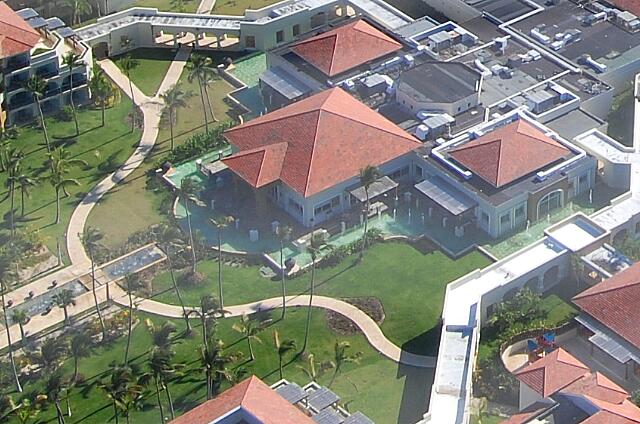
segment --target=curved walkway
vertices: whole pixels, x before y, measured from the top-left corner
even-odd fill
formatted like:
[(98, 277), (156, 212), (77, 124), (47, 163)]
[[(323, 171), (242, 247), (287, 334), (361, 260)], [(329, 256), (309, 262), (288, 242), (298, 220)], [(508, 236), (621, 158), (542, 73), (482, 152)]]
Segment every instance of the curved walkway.
[[(313, 306), (338, 313), (349, 319), (357, 325), (373, 348), (389, 359), (404, 365), (426, 368), (433, 368), (436, 364), (436, 357), (418, 355), (404, 351), (385, 337), (377, 323), (360, 309), (344, 301), (324, 296), (313, 296)], [(227, 317), (235, 317), (280, 308), (282, 304), (282, 297), (276, 297), (240, 305), (225, 307)], [(183, 318), (183, 312), (181, 307), (177, 305), (171, 305), (152, 300), (139, 298), (134, 301), (138, 310), (160, 316), (177, 319)], [(309, 295), (286, 296), (287, 307), (303, 307), (309, 304)], [(113, 296), (112, 301), (128, 308), (128, 298), (122, 289), (117, 288), (112, 290)], [(192, 307), (187, 307), (188, 311), (198, 310)]]

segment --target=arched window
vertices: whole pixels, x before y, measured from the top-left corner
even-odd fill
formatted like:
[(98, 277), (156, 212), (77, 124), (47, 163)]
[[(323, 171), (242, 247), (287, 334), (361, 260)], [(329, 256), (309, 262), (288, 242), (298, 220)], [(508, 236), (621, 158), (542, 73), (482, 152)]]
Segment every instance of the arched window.
[(537, 219), (542, 219), (556, 209), (562, 207), (563, 203), (563, 190), (556, 190), (549, 193), (543, 197), (538, 201), (537, 210)]

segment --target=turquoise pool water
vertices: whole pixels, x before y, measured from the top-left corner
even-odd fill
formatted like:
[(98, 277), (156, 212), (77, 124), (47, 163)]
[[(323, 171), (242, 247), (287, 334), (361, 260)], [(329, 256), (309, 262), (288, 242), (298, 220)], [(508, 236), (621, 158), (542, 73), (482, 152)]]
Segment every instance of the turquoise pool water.
[(209, 162), (217, 158), (222, 154), (228, 155), (231, 151), (232, 148), (228, 147), (224, 149), (212, 151), (200, 157), (173, 167), (173, 172), (166, 177), (177, 187), (180, 187), (181, 181), (185, 178), (192, 178), (199, 184), (204, 185), (207, 183), (207, 179), (197, 168), (196, 161), (201, 159), (203, 164)]
[(236, 77), (243, 82), (249, 87), (257, 86), (259, 82), (259, 76), (267, 69), (266, 54), (262, 53), (234, 63), (235, 68), (230, 72)]

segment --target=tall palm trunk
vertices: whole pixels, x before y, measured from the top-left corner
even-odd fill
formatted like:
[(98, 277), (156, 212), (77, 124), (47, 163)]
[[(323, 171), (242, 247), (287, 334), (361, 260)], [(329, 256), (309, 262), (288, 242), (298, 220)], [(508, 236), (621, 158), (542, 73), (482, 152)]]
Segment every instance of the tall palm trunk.
[(309, 301), (308, 306), (307, 317), (305, 331), (305, 336), (302, 350), (303, 354), (306, 350), (308, 343), (312, 313), (312, 309), (313, 299), (315, 288), (315, 264), (316, 260), (315, 257), (312, 260), (311, 276), (310, 287)]
[(212, 397), (212, 391), (213, 386), (212, 375), (211, 370), (208, 369), (206, 373), (207, 385), (207, 400), (211, 399)]
[(22, 387), (20, 383), (13, 352), (13, 348), (9, 325), (8, 320), (4, 291), (4, 287), (0, 287), (0, 300), (2, 303), (2, 308), (4, 320), (6, 335), (7, 333), (7, 340), (8, 352), (13, 374), (14, 380), (16, 386), (16, 390), (20, 393), (22, 393)]
[(54, 402), (57, 415), (58, 423), (61, 424), (65, 424), (64, 415), (60, 406), (59, 401), (60, 400), (57, 400)]
[(69, 65), (70, 78), (69, 103), (72, 110), (73, 117), (75, 126), (76, 136), (80, 133), (79, 129), (79, 125), (75, 105), (73, 98), (73, 91), (74, 87), (73, 80), (73, 65)]
[(127, 287), (129, 302), (128, 330), (124, 361), (125, 366), (128, 365), (129, 355), (130, 346), (132, 333), (133, 315), (133, 301), (131, 292), (130, 287)]
[(222, 238), (221, 233), (222, 229), (218, 227), (218, 255), (219, 253), (218, 260), (218, 284), (219, 300), (221, 315), (224, 319), (224, 301), (223, 297), (222, 278), (222, 249), (221, 251)]
[(118, 408), (117, 404), (115, 400), (113, 400), (112, 403), (113, 409), (114, 407), (114, 412), (115, 424), (118, 424), (119, 422), (118, 412)]
[(161, 422), (163, 423), (165, 422), (163, 406), (162, 405), (160, 393), (160, 386), (157, 377), (154, 377), (156, 389), (157, 401), (161, 418)]
[(189, 199), (184, 195), (185, 210), (187, 219), (189, 236), (189, 240), (191, 249), (192, 257), (192, 273), (196, 273), (197, 260), (193, 236), (192, 226), (189, 207), (188, 204)]
[(186, 308), (179, 289), (177, 283), (175, 276), (171, 258), (167, 247), (167, 259), (171, 278), (174, 290), (177, 296), (182, 309), (183, 315), (185, 321), (187, 334), (190, 334), (192, 331), (189, 318), (187, 313)]
[(13, 179), (10, 185), (10, 220), (11, 232), (12, 236), (15, 235), (15, 212), (14, 210), (15, 204), (14, 200), (15, 196), (15, 183)]
[(203, 90), (203, 82), (199, 77), (198, 79), (199, 87), (201, 98), (203, 110), (205, 126), (205, 130), (207, 134), (209, 131), (208, 121), (207, 112), (205, 101), (205, 94)]
[(167, 399), (168, 404), (169, 406), (171, 418), (172, 420), (175, 419), (175, 411), (174, 409), (172, 397), (169, 389), (168, 384), (163, 381), (162, 383), (162, 387), (164, 388)]
[[(107, 336), (105, 324), (99, 304), (97, 296), (96, 288), (95, 267), (95, 263), (92, 249), (89, 247), (89, 253), (91, 264), (92, 289), (96, 310), (99, 320), (101, 328), (102, 336), (102, 341), (105, 341)], [(108, 295), (107, 300), (108, 302)]]
[(250, 360), (253, 361), (255, 360), (255, 356), (251, 339), (253, 338), (249, 335), (248, 334), (247, 339), (250, 356)]
[(174, 127), (173, 129), (174, 123), (173, 108), (169, 106), (169, 113), (170, 141), (170, 150), (173, 151), (174, 149)]
[(283, 253), (284, 245), (283, 241), (280, 241), (280, 257), (281, 279), (282, 305), (281, 318), (282, 321), (285, 317), (286, 311), (286, 285), (285, 280), (286, 278), (285, 273), (284, 260)]
[(106, 100), (101, 102), (101, 127), (104, 127), (105, 125), (105, 120)]
[(363, 258), (366, 247), (367, 241), (367, 237), (369, 217), (370, 200), (369, 196), (368, 187), (364, 186), (365, 190), (366, 200), (365, 204), (364, 223), (364, 234), (363, 234), (361, 250), (359, 256), (360, 261)]
[(217, 122), (216, 116), (215, 116), (211, 102), (208, 92), (208, 89), (206, 83), (204, 86), (204, 91), (207, 101), (208, 106), (211, 116), (213, 122)]
[(35, 104), (36, 103), (39, 115), (44, 136), (47, 149), (48, 153), (52, 152), (51, 151), (50, 141), (45, 121), (44, 116), (40, 102), (40, 101), (36, 96), (35, 100)]
[(63, 305), (64, 320), (64, 324), (65, 326), (69, 325), (69, 317), (68, 312), (66, 304), (64, 307)]
[(131, 126), (131, 132), (133, 132), (135, 128), (136, 120), (136, 108), (135, 97), (134, 93), (133, 84), (129, 73), (126, 74), (129, 84), (130, 88), (132, 105)]
[(56, 215), (55, 224), (59, 224), (60, 222), (60, 188), (58, 187), (57, 186), (55, 190), (56, 198)]
[(21, 340), (23, 344), (26, 340), (25, 332), (24, 329), (24, 325), (21, 323), (23, 322), (18, 322), (20, 332), (21, 336)]
[(22, 187), (21, 189), (21, 216), (24, 217), (25, 209), (25, 191)]

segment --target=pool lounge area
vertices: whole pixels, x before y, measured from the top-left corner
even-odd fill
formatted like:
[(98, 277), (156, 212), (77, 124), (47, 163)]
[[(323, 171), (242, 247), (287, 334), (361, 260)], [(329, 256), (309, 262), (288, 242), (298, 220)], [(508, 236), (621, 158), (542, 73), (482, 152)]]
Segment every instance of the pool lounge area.
[(247, 87), (240, 88), (229, 93), (228, 96), (245, 107), (249, 112), (243, 116), (245, 121), (254, 118), (263, 114), (265, 110), (259, 86), (259, 76), (267, 69), (266, 56), (265, 52), (260, 54), (251, 55), (234, 63), (233, 68), (228, 71), (231, 76), (242, 83)]

